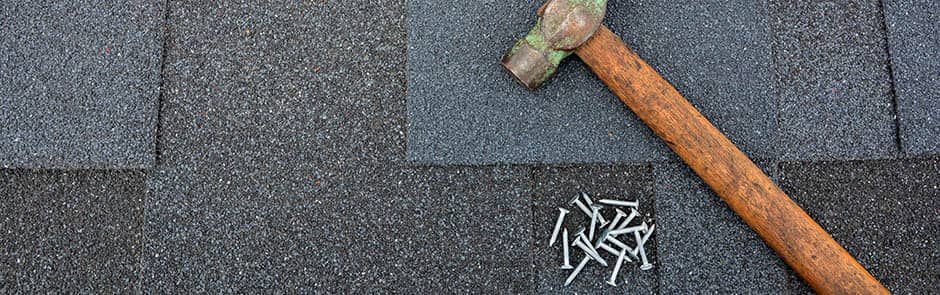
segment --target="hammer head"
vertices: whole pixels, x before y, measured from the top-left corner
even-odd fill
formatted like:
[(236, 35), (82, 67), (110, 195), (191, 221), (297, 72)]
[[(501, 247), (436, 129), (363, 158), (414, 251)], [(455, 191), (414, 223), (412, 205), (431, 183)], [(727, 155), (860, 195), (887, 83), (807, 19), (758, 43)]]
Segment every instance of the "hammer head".
[(562, 60), (592, 37), (600, 26), (605, 15), (607, 0), (548, 0), (538, 11), (539, 20), (526, 36), (517, 42), (504, 57), (501, 63), (512, 75), (518, 81), (531, 90), (535, 89), (554, 74)]

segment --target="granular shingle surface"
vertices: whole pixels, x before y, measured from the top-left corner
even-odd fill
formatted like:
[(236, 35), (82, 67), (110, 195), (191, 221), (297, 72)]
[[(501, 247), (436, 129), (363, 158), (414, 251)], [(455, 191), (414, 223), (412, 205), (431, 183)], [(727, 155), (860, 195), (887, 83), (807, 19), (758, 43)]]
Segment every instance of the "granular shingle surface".
[[(530, 92), (515, 83), (498, 63), (504, 52), (534, 24), (539, 3), (530, 1), (443, 1), (409, 0), (408, 71), (409, 159), (422, 163), (444, 164), (608, 162), (643, 161), (668, 157), (668, 149), (576, 58), (564, 63), (559, 74), (537, 92)], [(769, 37), (765, 1), (694, 1), (683, 3), (664, 1), (611, 1), (606, 24), (616, 31), (724, 131), (747, 152), (762, 157), (772, 156), (775, 125)]]
[[(14, 227), (23, 226), (15, 224), (19, 221), (16, 217), (16, 209), (12, 203), (8, 201), (0, 202), (0, 230), (0, 247), (0, 292), (5, 293), (13, 293), (16, 289), (16, 280), (14, 276), (15, 263), (15, 259), (13, 251), (13, 246), (15, 242), (14, 236), (11, 232)], [(0, 187), (0, 192), (8, 193), (8, 188)], [(5, 186), (12, 186), (8, 184)]]
[(384, 1), (258, 3), (254, 1), (197, 2), (170, 1), (165, 96), (162, 112), (162, 165), (149, 176), (142, 277), (144, 290), (228, 291), (295, 290), (301, 292), (348, 293), (350, 279), (368, 266), (348, 263), (349, 244), (361, 220), (355, 212), (372, 179), (380, 177), (376, 165), (402, 159), (404, 99), (404, 49), (403, 4)]
[(0, 170), (0, 237), (0, 292), (25, 293), (67, 292), (74, 293), (130, 293), (139, 288), (144, 198), (146, 193), (145, 176), (141, 171), (75, 171), (71, 172), (53, 171)]
[(940, 154), (940, 88), (940, 15), (940, 2), (931, 0), (885, 0), (883, 2), (888, 33), (897, 100), (897, 108), (901, 143), (904, 151), (910, 155)]
[[(5, 247), (2, 247), (0, 251), (4, 251), (4, 253), (0, 253), (0, 292), (7, 293), (13, 293), (13, 291), (17, 290), (15, 277), (13, 271), (15, 268), (13, 255), (5, 252), (12, 250)], [(6, 245), (8, 243), (5, 241), (0, 241), (0, 244)]]
[[(655, 193), (659, 250), (662, 267), (661, 271), (662, 293), (671, 294), (690, 292), (727, 294), (732, 293), (780, 293), (786, 290), (788, 278), (785, 265), (741, 219), (683, 163), (660, 163), (653, 166), (655, 178)], [(773, 165), (767, 164), (764, 169), (768, 173), (774, 173)]]
[(774, 54), (777, 69), (780, 129), (778, 143), (781, 159), (859, 159), (895, 157), (898, 153), (896, 139), (894, 111), (882, 12), (878, 0), (850, 0), (846, 1), (771, 1), (771, 26), (774, 32)]
[(940, 281), (940, 243), (936, 238), (940, 232), (940, 157), (911, 160), (801, 163), (797, 162), (781, 164), (781, 187), (865, 267), (888, 288), (897, 294), (913, 294), (934, 293)]
[(531, 223), (530, 199), (531, 170), (527, 167), (417, 167), (413, 168), (397, 168), (380, 172), (367, 183), (369, 188), (351, 196), (357, 205), (347, 213), (357, 220), (351, 227), (348, 263), (354, 268), (348, 278), (350, 288), (358, 293), (397, 292), (425, 294), (445, 292), (464, 293), (527, 293), (534, 289), (532, 255), (529, 248), (533, 234)]
[[(526, 293), (549, 292), (611, 293), (700, 293), (714, 290), (743, 293), (783, 293), (779, 277), (788, 275), (735, 216), (678, 162), (578, 164), (566, 165), (421, 166), (407, 160), (406, 116), (414, 105), (406, 104), (406, 85), (409, 81), (405, 12), (420, 13), (405, 1), (293, 1), (266, 2), (240, 1), (169, 1), (160, 128), (159, 159), (153, 169), (140, 171), (84, 170), (80, 171), (0, 170), (0, 293), (39, 293), (50, 290), (77, 293), (153, 293), (157, 292), (230, 293), (289, 292), (304, 293)], [(937, 247), (928, 238), (938, 235), (936, 226), (938, 158), (903, 160), (783, 164), (785, 190), (892, 289), (902, 293), (931, 293), (938, 284)], [(692, 73), (703, 68), (673, 68), (665, 61), (703, 58), (677, 46), (698, 40), (687, 35), (652, 32), (730, 30), (729, 35), (715, 37), (738, 48), (702, 48), (723, 54), (772, 38), (750, 19), (765, 14), (766, 7), (705, 1), (674, 2), (614, 1), (612, 12), (636, 14), (641, 23), (617, 16), (620, 26), (652, 27), (616, 30), (682, 87), (702, 84), (707, 90), (685, 89), (691, 93), (721, 92), (722, 100), (701, 102), (699, 94), (689, 98), (707, 114), (726, 111), (720, 101), (738, 101), (742, 112), (764, 112), (747, 103), (746, 96), (759, 94), (734, 82)], [(597, 195), (637, 197), (659, 225), (650, 252), (656, 267), (650, 271), (624, 270), (625, 283), (614, 289), (604, 283), (610, 270), (589, 266), (571, 288), (563, 288), (564, 273), (558, 271), (558, 249), (544, 247), (559, 206), (580, 190)], [(775, 136), (757, 133), (772, 116), (748, 114), (715, 122), (754, 155), (773, 151), (773, 145), (753, 144)], [(488, 14), (486, 21), (516, 23), (494, 25), (490, 37), (506, 26), (528, 27), (538, 3), (466, 3)], [(547, 87), (580, 79), (602, 86), (575, 60), (560, 74)], [(703, 234), (691, 231), (697, 221), (728, 242), (706, 240), (698, 242), (727, 252), (690, 249)], [(769, 49), (738, 56), (745, 64), (773, 57)], [(506, 29), (495, 59), (524, 29)], [(805, 285), (794, 275), (787, 284), (791, 293), (806, 293)], [(508, 76), (491, 80), (528, 96)], [(671, 155), (654, 147), (646, 153), (673, 161)], [(500, 13), (518, 13), (519, 19), (490, 19)], [(518, 5), (518, 12), (499, 11), (500, 5)], [(741, 71), (774, 70), (773, 66), (755, 66)], [(702, 26), (685, 29), (683, 18)], [(716, 261), (689, 262), (704, 255)], [(651, 36), (631, 36), (631, 31), (648, 32)], [(721, 75), (734, 75), (734, 69), (722, 69)], [(665, 7), (679, 17), (655, 10)], [(570, 104), (555, 110), (563, 116)], [(612, 111), (621, 104), (611, 98)], [(660, 40), (664, 35), (684, 38)]]
[(0, 99), (0, 168), (147, 168), (153, 166), (161, 55), (163, 44), (164, 0), (123, 0), (119, 1), (1, 1), (0, 6)]

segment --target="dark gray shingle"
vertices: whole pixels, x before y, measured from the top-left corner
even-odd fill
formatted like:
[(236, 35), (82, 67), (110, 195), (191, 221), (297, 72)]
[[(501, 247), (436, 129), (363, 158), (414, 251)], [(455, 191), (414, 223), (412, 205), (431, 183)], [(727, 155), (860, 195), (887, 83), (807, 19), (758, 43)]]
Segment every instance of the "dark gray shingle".
[(777, 72), (779, 115), (779, 130), (777, 144), (782, 159), (862, 159), (894, 157), (898, 155), (892, 93), (881, 8), (878, 0), (848, 0), (844, 1), (771, 1), (771, 27), (774, 33), (774, 54)]
[(900, 135), (903, 151), (910, 155), (926, 155), (940, 153), (940, 98), (940, 25), (940, 2), (929, 0), (885, 0), (884, 6), (895, 86), (897, 97), (897, 107)]
[(535, 288), (530, 249), (532, 235), (529, 186), (531, 179), (530, 169), (523, 167), (404, 167), (375, 171), (368, 183), (369, 188), (349, 196), (356, 205), (346, 213), (350, 228), (349, 263), (352, 269), (349, 278), (350, 288), (358, 293), (416, 293), (423, 294), (447, 292), (464, 293), (527, 293)]
[(47, 2), (43, 1), (3, 1), (0, 5), (0, 133), (0, 168), (150, 168), (154, 163), (156, 123), (164, 29), (164, 0), (125, 0), (117, 1)]
[(146, 192), (145, 175), (139, 171), (54, 171), (0, 170), (0, 276), (0, 292), (25, 293), (67, 292), (72, 293), (131, 293), (140, 287), (140, 256), (142, 252), (143, 209)]
[(230, 291), (296, 290), (302, 292), (346, 293), (364, 265), (349, 264), (349, 246), (363, 220), (357, 216), (363, 194), (376, 187), (366, 185), (382, 175), (377, 168), (404, 157), (404, 79), (404, 6), (393, 1), (293, 2), (261, 3), (254, 1), (199, 2), (170, 1), (165, 96), (162, 112), (161, 165), (147, 178), (151, 193), (146, 204), (145, 244), (141, 277), (144, 290)]

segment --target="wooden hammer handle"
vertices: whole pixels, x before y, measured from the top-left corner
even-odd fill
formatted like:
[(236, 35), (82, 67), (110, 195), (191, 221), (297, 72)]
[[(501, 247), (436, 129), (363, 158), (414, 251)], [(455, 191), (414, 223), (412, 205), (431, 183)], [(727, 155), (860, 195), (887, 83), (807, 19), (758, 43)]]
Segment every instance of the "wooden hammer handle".
[(671, 85), (605, 26), (601, 26), (592, 39), (578, 48), (575, 52), (610, 89), (676, 153), (789, 265), (812, 287), (820, 294), (862, 294), (891, 293), (793, 201), (740, 150), (699, 112)]

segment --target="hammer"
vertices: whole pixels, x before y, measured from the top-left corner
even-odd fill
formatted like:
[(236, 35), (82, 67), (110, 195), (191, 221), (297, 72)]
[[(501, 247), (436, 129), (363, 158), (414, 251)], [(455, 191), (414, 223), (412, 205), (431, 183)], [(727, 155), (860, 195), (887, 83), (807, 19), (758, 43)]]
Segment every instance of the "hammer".
[(698, 111), (670, 84), (602, 23), (607, 7), (607, 0), (548, 0), (538, 11), (539, 20), (525, 37), (517, 42), (503, 58), (502, 64), (516, 80), (531, 90), (535, 89), (554, 74), (562, 60), (575, 53), (610, 89), (700, 177), (792, 268), (817, 292), (823, 294), (890, 294), (888, 290), (862, 266), (797, 204), (793, 201), (739, 149)]

